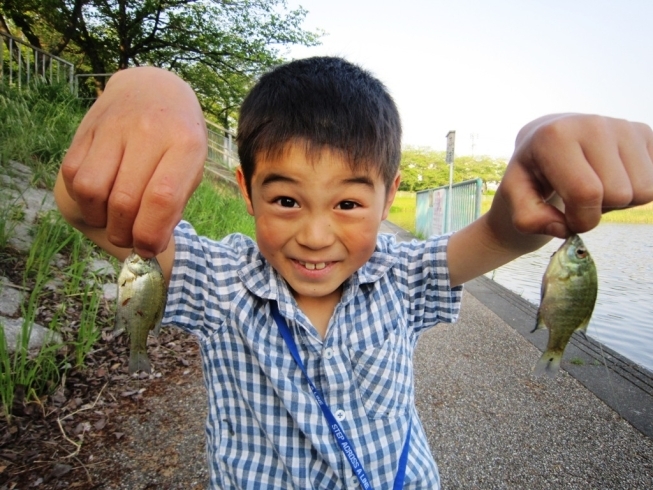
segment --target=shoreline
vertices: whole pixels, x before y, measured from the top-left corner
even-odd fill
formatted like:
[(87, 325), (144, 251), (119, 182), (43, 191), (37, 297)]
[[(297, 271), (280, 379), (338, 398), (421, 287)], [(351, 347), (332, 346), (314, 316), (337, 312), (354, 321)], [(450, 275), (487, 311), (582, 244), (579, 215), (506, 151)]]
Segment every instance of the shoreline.
[[(653, 441), (653, 373), (643, 368), (606, 346), (590, 338), (575, 333), (566, 349), (561, 368), (644, 435)], [(549, 332), (530, 333), (535, 322), (537, 307), (506, 288), (486, 277), (482, 276), (465, 284), (465, 291), (471, 295), (517, 333), (541, 352), (545, 349)], [(414, 236), (391, 222), (385, 221), (381, 227), (381, 232), (395, 234), (398, 240), (412, 240)], [(576, 363), (569, 362), (571, 359), (583, 361)], [(534, 357), (533, 364), (538, 360)]]

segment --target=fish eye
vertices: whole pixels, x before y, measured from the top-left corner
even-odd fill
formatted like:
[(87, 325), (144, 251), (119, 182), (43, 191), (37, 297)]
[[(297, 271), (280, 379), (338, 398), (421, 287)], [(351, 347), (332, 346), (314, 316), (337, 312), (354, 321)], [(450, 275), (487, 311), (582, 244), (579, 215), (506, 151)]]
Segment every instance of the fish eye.
[(576, 254), (578, 258), (583, 258), (587, 256), (587, 250), (581, 247), (580, 246), (577, 250), (576, 248)]

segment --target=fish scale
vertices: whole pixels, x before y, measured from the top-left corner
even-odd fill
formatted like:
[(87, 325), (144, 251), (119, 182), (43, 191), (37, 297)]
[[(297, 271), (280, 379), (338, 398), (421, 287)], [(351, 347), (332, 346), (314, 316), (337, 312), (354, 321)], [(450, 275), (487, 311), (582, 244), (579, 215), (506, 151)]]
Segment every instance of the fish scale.
[(536, 365), (534, 375), (548, 374), (551, 378), (557, 374), (564, 351), (574, 331), (586, 332), (595, 305), (598, 289), (598, 280), (596, 266), (581, 238), (577, 235), (571, 235), (552, 256), (543, 277), (541, 291), (541, 300), (537, 315), (536, 325), (533, 331), (544, 328), (549, 328), (549, 338), (546, 350)]
[(124, 263), (118, 278), (118, 301), (116, 315), (115, 333), (126, 331), (130, 339), (129, 373), (133, 373), (139, 370), (151, 373), (151, 366), (147, 354), (147, 338), (151, 330), (156, 335), (159, 331), (167, 296), (167, 290), (162, 270), (156, 258), (144, 259), (135, 253), (131, 253)]

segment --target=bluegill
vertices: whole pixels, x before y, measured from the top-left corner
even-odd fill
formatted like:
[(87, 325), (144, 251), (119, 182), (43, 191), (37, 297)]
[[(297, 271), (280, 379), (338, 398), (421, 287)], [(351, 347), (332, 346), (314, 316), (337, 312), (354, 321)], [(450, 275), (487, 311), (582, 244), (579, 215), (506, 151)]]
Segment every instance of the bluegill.
[(115, 331), (119, 332), (125, 330), (130, 338), (130, 349), (129, 372), (133, 373), (140, 370), (150, 373), (151, 368), (147, 353), (147, 338), (150, 331), (158, 335), (167, 297), (167, 290), (164, 277), (160, 266), (156, 258), (144, 259), (134, 252), (125, 260), (118, 278), (118, 298)]
[(533, 331), (543, 328), (549, 328), (549, 337), (547, 349), (535, 366), (534, 375), (540, 375), (545, 373), (552, 377), (557, 374), (563, 353), (573, 333), (578, 330), (585, 332), (594, 308), (597, 295), (598, 285), (597, 270), (594, 262), (579, 235), (571, 235), (552, 256), (543, 277), (541, 289), (541, 300), (537, 315), (536, 325)]

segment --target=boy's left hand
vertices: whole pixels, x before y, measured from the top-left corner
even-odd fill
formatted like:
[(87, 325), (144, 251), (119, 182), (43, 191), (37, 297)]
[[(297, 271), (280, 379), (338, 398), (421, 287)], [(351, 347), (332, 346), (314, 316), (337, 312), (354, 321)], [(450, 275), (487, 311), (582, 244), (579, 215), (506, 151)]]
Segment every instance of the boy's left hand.
[[(570, 234), (588, 231), (596, 226), (604, 212), (643, 204), (653, 201), (653, 131), (645, 124), (598, 116), (568, 114), (547, 116), (531, 122), (521, 130), (517, 138), (515, 151), (497, 194), (508, 208), (514, 227), (518, 232), (544, 234), (563, 238)], [(548, 201), (557, 195), (564, 205), (559, 209)]]
[(571, 234), (584, 232), (596, 227), (603, 212), (644, 204), (653, 200), (653, 133), (648, 125), (604, 117), (568, 114), (547, 116), (536, 120), (525, 126), (517, 136), (515, 151), (495, 196), (490, 210), (478, 220), (451, 236), (448, 247), (448, 259), (451, 285), (461, 284), (540, 247), (552, 237), (564, 238)]

